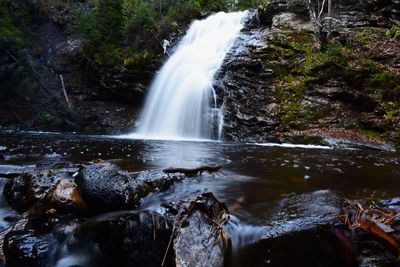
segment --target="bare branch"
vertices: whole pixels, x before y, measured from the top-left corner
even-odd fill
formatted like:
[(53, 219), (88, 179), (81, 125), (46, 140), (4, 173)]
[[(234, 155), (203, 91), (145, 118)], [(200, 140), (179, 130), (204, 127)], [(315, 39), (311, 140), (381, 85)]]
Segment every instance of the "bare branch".
[(318, 17), (318, 19), (319, 21), (324, 10), (325, 2), (325, 0), (323, 0), (320, 11)]

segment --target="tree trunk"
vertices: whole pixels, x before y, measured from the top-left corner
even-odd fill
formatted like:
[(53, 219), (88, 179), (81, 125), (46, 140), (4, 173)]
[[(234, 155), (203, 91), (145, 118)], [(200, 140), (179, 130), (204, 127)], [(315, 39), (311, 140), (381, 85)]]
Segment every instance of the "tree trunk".
[(328, 16), (329, 18), (327, 22), (328, 23), (327, 26), (327, 39), (329, 40), (331, 37), (332, 24), (332, 20), (331, 18), (333, 17), (332, 12), (332, 0), (328, 0)]
[(322, 29), (322, 25), (317, 16), (318, 10), (315, 10), (315, 7), (312, 0), (307, 0), (310, 17), (311, 21), (313, 25), (314, 31), (315, 36), (318, 43), (320, 46), (323, 42)]

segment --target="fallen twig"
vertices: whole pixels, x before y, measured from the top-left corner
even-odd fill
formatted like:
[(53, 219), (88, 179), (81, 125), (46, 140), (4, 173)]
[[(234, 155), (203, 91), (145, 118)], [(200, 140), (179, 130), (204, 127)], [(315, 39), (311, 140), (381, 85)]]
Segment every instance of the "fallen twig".
[[(168, 245), (164, 255), (163, 260), (161, 264), (161, 267), (163, 267), (165, 263), (168, 253), (170, 247), (175, 233), (175, 222), (174, 220), (172, 232), (169, 242), (168, 241)], [(182, 227), (182, 222), (181, 225)]]
[(63, 76), (61, 73), (59, 76), (60, 78), (62, 89), (64, 97), (69, 108), (71, 108), (71, 105), (66, 91), (64, 81)]

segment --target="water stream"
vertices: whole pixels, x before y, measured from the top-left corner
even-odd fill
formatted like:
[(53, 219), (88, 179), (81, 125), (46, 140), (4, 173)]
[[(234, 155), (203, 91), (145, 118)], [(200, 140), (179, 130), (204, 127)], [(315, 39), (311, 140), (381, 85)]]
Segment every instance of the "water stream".
[[(336, 150), (313, 146), (300, 146), (294, 147), (218, 142), (201, 142), (141, 140), (119, 139), (102, 136), (95, 136), (19, 133), (0, 134), (0, 144), (9, 150), (0, 161), (0, 167), (11, 168), (17, 170), (34, 168), (39, 169), (57, 168), (58, 164), (76, 164), (88, 162), (98, 158), (114, 162), (123, 169), (133, 172), (174, 166), (191, 167), (203, 164), (221, 164), (224, 168), (217, 174), (212, 175), (204, 174), (199, 178), (188, 179), (175, 184), (166, 190), (150, 194), (141, 201), (139, 209), (160, 210), (163, 203), (182, 199), (205, 192), (213, 192), (216, 197), (227, 205), (232, 215), (232, 220), (227, 230), (232, 239), (233, 250), (236, 251), (260, 239), (266, 230), (265, 225), (277, 208), (279, 201), (285, 196), (294, 192), (305, 193), (329, 189), (338, 191), (350, 199), (375, 198), (389, 198), (398, 196), (400, 192), (398, 181), (400, 174), (400, 157), (399, 153), (356, 150)], [(60, 244), (55, 252), (53, 263), (57, 266), (68, 266), (78, 264), (85, 266), (95, 266), (92, 260), (99, 260), (97, 249), (90, 244), (81, 246), (77, 251), (71, 252), (68, 247), (75, 247), (73, 240), (66, 240), (66, 244)], [(0, 210), (1, 219), (13, 213), (2, 200)], [(3, 219), (0, 224), (2, 230), (9, 225)], [(6, 180), (2, 179), (0, 184), (3, 185)], [(66, 227), (72, 229), (74, 225)]]
[(246, 12), (225, 13), (221, 12), (210, 16), (203, 20), (193, 22), (185, 36), (178, 46), (175, 52), (164, 65), (156, 77), (150, 89), (144, 108), (140, 117), (140, 125), (136, 133), (130, 136), (142, 139), (177, 140), (188, 139), (217, 139), (221, 136), (223, 117), (221, 109), (217, 105), (216, 96), (213, 86), (214, 75), (220, 67), (226, 55), (243, 26), (243, 22)]

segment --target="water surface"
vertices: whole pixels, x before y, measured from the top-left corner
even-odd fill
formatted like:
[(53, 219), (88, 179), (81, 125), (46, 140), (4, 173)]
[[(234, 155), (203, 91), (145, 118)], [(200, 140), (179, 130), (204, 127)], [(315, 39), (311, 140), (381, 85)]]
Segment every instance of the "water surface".
[(329, 149), (277, 147), (221, 142), (195, 142), (151, 141), (120, 139), (103, 136), (87, 136), (67, 134), (3, 133), (0, 137), (0, 146), (6, 146), (8, 150), (0, 161), (0, 168), (22, 167), (29, 169), (56, 166), (61, 162), (70, 163), (85, 163), (99, 158), (113, 161), (124, 169), (132, 172), (170, 167), (192, 167), (204, 164), (219, 164), (223, 166), (220, 175), (204, 175), (200, 178), (191, 178), (175, 185), (166, 192), (152, 194), (142, 201), (141, 208), (158, 207), (162, 202), (174, 200), (202, 192), (211, 191), (231, 208), (233, 214), (245, 223), (261, 224), (270, 216), (276, 202), (285, 195), (292, 193), (304, 193), (324, 189), (337, 190), (351, 199), (366, 198), (388, 198), (400, 195), (400, 153), (359, 150), (337, 150)]

